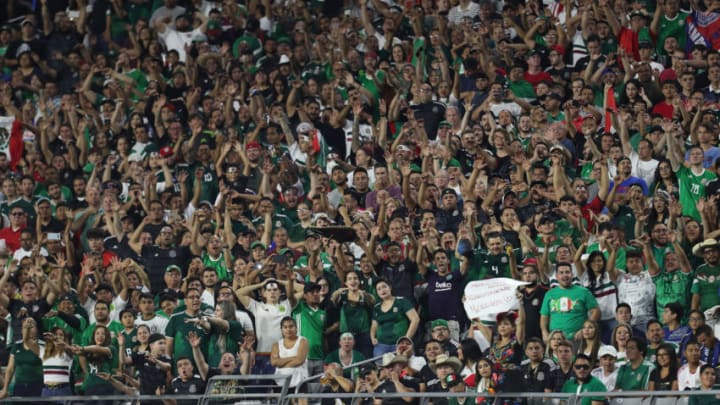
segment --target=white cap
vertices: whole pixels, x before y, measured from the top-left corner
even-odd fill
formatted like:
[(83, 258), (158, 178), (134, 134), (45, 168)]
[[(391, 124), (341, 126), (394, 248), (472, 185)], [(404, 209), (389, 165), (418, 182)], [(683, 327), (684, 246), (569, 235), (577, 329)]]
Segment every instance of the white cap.
[(617, 351), (613, 346), (609, 345), (604, 345), (599, 348), (598, 353), (598, 359), (603, 357), (604, 356), (608, 355), (614, 357), (612, 358), (617, 358)]

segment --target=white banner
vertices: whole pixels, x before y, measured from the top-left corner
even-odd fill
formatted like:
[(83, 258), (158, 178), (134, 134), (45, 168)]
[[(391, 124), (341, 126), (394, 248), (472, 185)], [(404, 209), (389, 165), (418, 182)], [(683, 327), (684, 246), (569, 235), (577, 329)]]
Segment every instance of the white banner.
[(497, 314), (518, 308), (517, 287), (528, 284), (528, 283), (515, 280), (511, 278), (494, 278), (490, 279), (470, 282), (466, 287), (464, 292), (465, 296), (464, 305), (466, 313), (469, 319), (480, 318), (481, 321), (488, 321), (495, 322), (495, 318)]

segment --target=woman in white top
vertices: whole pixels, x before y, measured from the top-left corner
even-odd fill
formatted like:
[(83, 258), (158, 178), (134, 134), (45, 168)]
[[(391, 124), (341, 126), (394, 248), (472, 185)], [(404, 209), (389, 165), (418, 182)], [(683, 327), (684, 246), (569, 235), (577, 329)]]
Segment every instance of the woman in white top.
[(70, 380), (70, 374), (73, 362), (73, 358), (72, 353), (68, 354), (70, 347), (70, 338), (63, 329), (59, 327), (54, 327), (50, 333), (45, 333), (44, 337), (46, 345), (40, 348), (40, 358), (42, 359), (43, 371), (43, 380), (42, 397), (65, 396), (69, 396), (73, 395)]
[[(267, 279), (259, 283), (240, 288), (235, 292), (243, 306), (255, 316), (255, 332), (257, 339), (257, 349), (255, 365), (252, 374), (272, 374), (274, 370), (270, 360), (270, 352), (274, 344), (282, 338), (281, 329), (281, 320), (291, 315), (292, 310), (297, 303), (298, 296), (296, 294), (294, 280), (291, 276), (288, 280)], [(262, 289), (261, 294), (265, 302), (259, 302), (249, 296), (256, 289)], [(284, 286), (287, 293), (287, 299), (281, 301), (280, 283)], [(302, 290), (298, 293), (302, 295)]]
[(273, 344), (270, 357), (271, 363), (276, 369), (276, 374), (292, 376), (288, 387), (294, 388), (304, 380), (308, 378), (307, 356), (309, 350), (307, 340), (303, 337), (298, 335), (297, 325), (295, 320), (289, 316), (282, 319), (281, 326), (282, 339)]

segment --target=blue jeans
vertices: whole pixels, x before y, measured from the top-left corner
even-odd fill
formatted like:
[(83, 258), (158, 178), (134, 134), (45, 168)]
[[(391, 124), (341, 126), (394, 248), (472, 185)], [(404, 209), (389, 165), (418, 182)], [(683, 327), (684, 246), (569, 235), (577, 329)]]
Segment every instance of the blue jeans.
[[(67, 385), (60, 388), (51, 388), (47, 386), (43, 386), (41, 397), (69, 396), (73, 395), (72, 388), (70, 384)], [(65, 402), (64, 401), (57, 401), (53, 403), (61, 404)]]
[(251, 373), (254, 374), (271, 375), (275, 373), (275, 368), (271, 364), (269, 355), (256, 355), (254, 365)]
[(380, 356), (386, 353), (394, 352), (396, 349), (396, 345), (394, 344), (387, 344), (380, 343), (376, 344), (373, 350), (373, 357), (374, 357)]

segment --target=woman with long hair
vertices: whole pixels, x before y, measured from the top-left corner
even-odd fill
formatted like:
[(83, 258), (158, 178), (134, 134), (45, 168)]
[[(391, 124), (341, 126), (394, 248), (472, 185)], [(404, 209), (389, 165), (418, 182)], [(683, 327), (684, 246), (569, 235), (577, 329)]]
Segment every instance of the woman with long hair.
[(467, 377), (475, 372), (477, 362), (484, 356), (476, 340), (471, 338), (466, 338), (461, 341), (458, 350), (458, 358), (462, 361), (464, 366), (460, 373), (463, 379)]
[(656, 368), (651, 372), (647, 390), (654, 391), (678, 391), (678, 384), (677, 373), (679, 366), (679, 360), (674, 347), (669, 344), (663, 344), (656, 350)]
[(619, 365), (623, 364), (626, 360), (626, 346), (628, 342), (633, 335), (632, 327), (625, 323), (620, 323), (613, 328), (611, 339), (611, 344), (617, 351), (617, 361)]
[(518, 340), (516, 323), (517, 315), (513, 312), (506, 312), (496, 315), (497, 329), (497, 333), (493, 335), (490, 329), (480, 322), (475, 322), (476, 326), (488, 341), (491, 342), (488, 357), (494, 363), (495, 371), (502, 373), (515, 369), (519, 366), (523, 356), (522, 342)]
[(654, 179), (652, 192), (655, 193), (659, 190), (665, 191), (671, 195), (675, 193), (679, 192), (679, 185), (677, 175), (673, 170), (670, 161), (666, 159), (661, 159), (656, 169)]
[(45, 343), (45, 347), (41, 349), (40, 357), (42, 358), (43, 374), (44, 385), (42, 389), (42, 397), (65, 396), (69, 396), (73, 394), (70, 382), (70, 375), (73, 363), (73, 358), (70, 343), (70, 335), (63, 329), (59, 327), (53, 327), (49, 333), (44, 333)]
[[(116, 392), (111, 383), (97, 375), (99, 372), (113, 373), (113, 358), (118, 354), (116, 348), (111, 345), (111, 333), (107, 327), (101, 325), (97, 325), (94, 330), (92, 336), (91, 344), (87, 346), (81, 347), (74, 346), (73, 351), (79, 358), (80, 364), (85, 376), (83, 383), (83, 390), (86, 395), (111, 395)], [(111, 404), (113, 401), (98, 401), (99, 404)]]
[(361, 290), (360, 276), (355, 271), (345, 272), (345, 287), (337, 290), (332, 294), (331, 299), (339, 311), (340, 317), (340, 327), (339, 332), (342, 334), (349, 332), (353, 334), (355, 341), (355, 347), (366, 358), (372, 357), (373, 346), (370, 339), (370, 331), (373, 308), (375, 303), (375, 298), (368, 292)]
[(585, 321), (581, 330), (581, 334), (577, 340), (576, 338), (577, 349), (577, 353), (585, 354), (591, 361), (591, 365), (595, 365), (599, 359), (597, 354), (599, 349), (602, 344), (600, 338), (601, 333), (597, 322), (589, 319)]
[(298, 335), (298, 330), (296, 322), (292, 317), (284, 317), (281, 321), (281, 328), (282, 338), (273, 344), (270, 357), (271, 363), (276, 369), (276, 374), (291, 376), (289, 386), (293, 388), (308, 377), (308, 365), (307, 356), (309, 349), (307, 339)]
[[(598, 250), (592, 251), (588, 256), (584, 264), (581, 259), (587, 245), (584, 241), (574, 255), (574, 259), (578, 276), (582, 286), (590, 290), (593, 295), (596, 299), (601, 312), (600, 320), (598, 323), (598, 334), (602, 336), (601, 330), (609, 330), (615, 326), (615, 312), (618, 302), (618, 291), (615, 281), (617, 277), (617, 272), (615, 264), (618, 247), (617, 242), (613, 240), (606, 244), (609, 254), (607, 258), (604, 253)], [(598, 360), (593, 356), (592, 361)]]
[(4, 398), (9, 395), (9, 386), (14, 377), (14, 385), (12, 395), (18, 397), (38, 397), (41, 395), (43, 386), (43, 370), (42, 361), (39, 354), (41, 350), (38, 338), (38, 327), (35, 319), (31, 317), (27, 317), (22, 323), (22, 340), (9, 347), (10, 355), (3, 381), (3, 387), (0, 391), (0, 399)]
[(555, 353), (559, 343), (565, 341), (566, 337), (563, 331), (559, 330), (555, 330), (550, 332), (547, 343), (546, 352), (546, 357), (556, 363), (557, 363), (557, 357)]
[(392, 288), (390, 282), (385, 279), (379, 279), (376, 283), (376, 291), (380, 301), (374, 305), (372, 324), (370, 330), (370, 336), (373, 346), (374, 344), (373, 356), (379, 356), (385, 353), (392, 352), (396, 349), (395, 345), (399, 337), (406, 336), (412, 339), (419, 325), (420, 319), (418, 314), (411, 302), (402, 297), (397, 297), (392, 295)]
[(478, 394), (476, 401), (476, 405), (489, 405), (495, 403), (495, 398), (485, 398), (482, 394), (496, 395), (499, 391), (499, 386), (501, 383), (501, 375), (494, 371), (496, 368), (491, 359), (483, 358), (476, 363), (475, 373), (465, 380), (468, 386), (475, 389)]
[(218, 367), (223, 354), (227, 352), (233, 354), (237, 353), (243, 340), (243, 327), (236, 319), (236, 308), (233, 302), (229, 301), (221, 301), (216, 303), (214, 315), (198, 318), (198, 325), (209, 333), (208, 363), (211, 368)]

